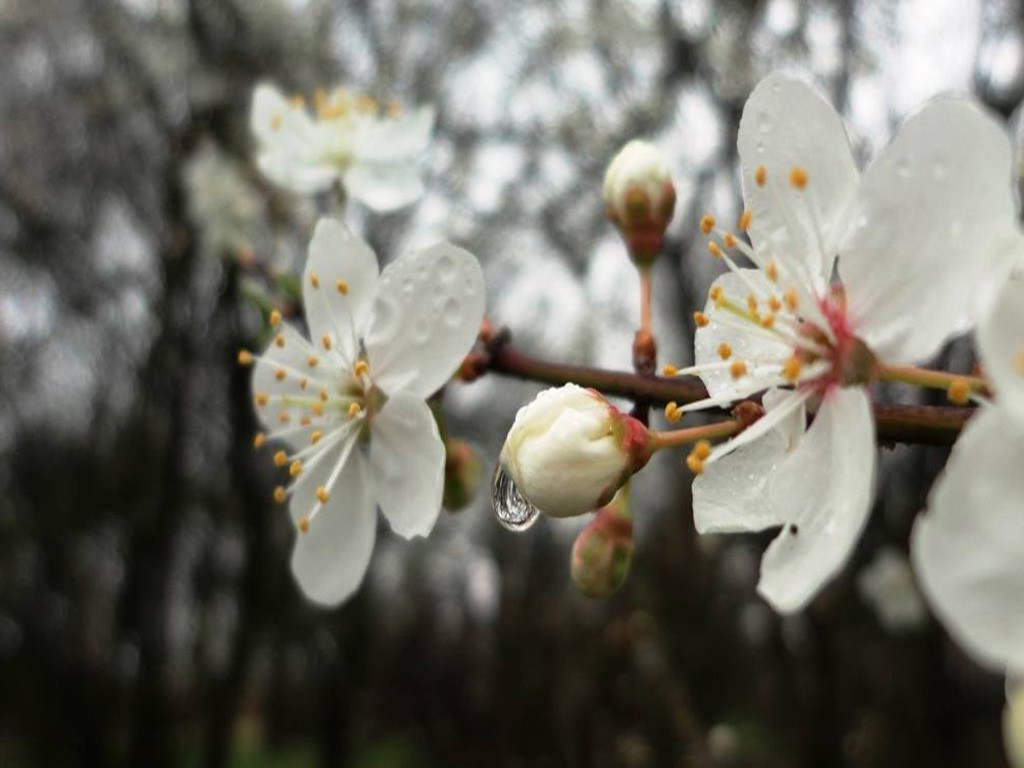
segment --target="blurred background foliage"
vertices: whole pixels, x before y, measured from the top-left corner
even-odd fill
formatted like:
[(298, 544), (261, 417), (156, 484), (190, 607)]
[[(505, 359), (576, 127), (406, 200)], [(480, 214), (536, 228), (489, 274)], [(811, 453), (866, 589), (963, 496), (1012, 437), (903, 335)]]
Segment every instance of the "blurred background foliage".
[[(299, 200), (273, 191), (254, 172), (247, 114), (253, 84), (264, 77), (297, 92), (348, 82), (384, 99), (437, 104), (439, 118), (424, 200), (402, 213), (378, 217), (352, 205), (346, 218), (387, 260), (410, 246), (447, 236), (478, 254), (488, 277), (490, 314), (526, 350), (548, 358), (627, 368), (638, 302), (635, 276), (603, 215), (599, 188), (604, 166), (621, 143), (640, 134), (656, 141), (669, 157), (680, 195), (670, 246), (655, 272), (655, 323), (663, 359), (686, 363), (692, 311), (713, 275), (695, 225), (707, 207), (729, 220), (739, 211), (734, 137), (745, 96), (762, 75), (781, 67), (813, 80), (844, 113), (863, 161), (885, 144), (900, 119), (934, 93), (967, 89), (1008, 118), (1024, 90), (1021, 4), (997, 0), (563, 0), (0, 0), (0, 765), (7, 766), (542, 766), (1003, 766), (999, 725), (1003, 681), (974, 667), (922, 611), (902, 557), (910, 524), (945, 456), (937, 449), (886, 450), (872, 524), (847, 572), (801, 616), (778, 618), (753, 593), (764, 537), (695, 538), (682, 456), (660, 457), (634, 484), (638, 533), (634, 571), (618, 596), (601, 603), (575, 593), (568, 578), (569, 548), (583, 521), (546, 521), (518, 537), (493, 523), (487, 497), (442, 520), (428, 541), (383, 535), (361, 594), (339, 611), (306, 606), (287, 573), (292, 527), (269, 499), (274, 480), (269, 454), (255, 452), (247, 372), (233, 365), (238, 347), (258, 345), (264, 310), (280, 286), (259, 276), (298, 270), (315, 217), (335, 209), (333, 199)], [(487, 377), (445, 393), (450, 426), (492, 461), (515, 411), (538, 387)], [(954, 346), (944, 362), (969, 366), (969, 353)]]

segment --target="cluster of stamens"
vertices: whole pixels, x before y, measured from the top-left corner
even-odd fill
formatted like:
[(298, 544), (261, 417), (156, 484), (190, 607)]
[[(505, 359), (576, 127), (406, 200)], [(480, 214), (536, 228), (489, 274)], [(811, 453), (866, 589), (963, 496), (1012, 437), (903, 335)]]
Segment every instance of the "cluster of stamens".
[[(754, 221), (754, 212), (744, 209), (733, 232), (720, 227), (713, 214), (702, 216), (699, 225), (711, 256), (725, 264), (736, 280), (715, 283), (709, 291), (707, 308), (692, 315), (698, 330), (714, 324), (719, 328), (738, 331), (736, 340), (720, 341), (715, 349), (718, 359), (683, 368), (666, 364), (662, 374), (669, 376), (723, 373), (741, 385), (727, 396), (711, 397), (686, 405), (686, 412), (728, 406), (744, 391), (751, 392), (774, 386), (803, 388), (824, 386), (841, 378), (847, 350), (856, 341), (847, 330), (840, 294), (833, 293), (824, 277), (810, 273), (809, 260), (777, 257), (770, 237), (755, 250), (745, 236)], [(819, 217), (813, 199), (801, 194), (811, 183), (806, 169), (794, 166), (788, 173), (789, 194), (779, 194), (779, 221), (791, 223), (798, 212), (810, 223), (819, 249), (824, 255), (825, 245)], [(699, 475), (712, 452), (709, 443), (701, 442), (688, 455), (687, 466)], [(763, 352), (740, 356), (742, 338), (776, 342), (780, 353)], [(685, 411), (674, 402), (665, 407), (665, 420), (677, 424)], [(758, 267), (764, 280), (737, 266), (737, 258), (742, 255)], [(768, 170), (761, 165), (754, 170), (753, 182), (763, 188), (768, 182)]]
[[(360, 357), (349, 370), (340, 364), (335, 348), (338, 340), (326, 333), (318, 340), (325, 357), (309, 353), (300, 369), (266, 356), (258, 356), (245, 349), (238, 353), (238, 364), (246, 366), (261, 364), (271, 367), (274, 380), (283, 384), (294, 381), (298, 386), (298, 392), (280, 393), (257, 391), (253, 399), (258, 410), (276, 409), (275, 419), (281, 427), (268, 433), (256, 433), (253, 442), (254, 448), (261, 449), (270, 441), (286, 440), (291, 443), (304, 439), (309, 443), (291, 453), (281, 448), (272, 454), (273, 466), (288, 471), (288, 484), (274, 487), (273, 500), (283, 505), (308, 478), (311, 469), (326, 456), (330, 449), (364, 426), (368, 418), (367, 406), (373, 387), (368, 363)], [(347, 452), (337, 463), (325, 482), (313, 491), (317, 501), (312, 510), (298, 520), (299, 531), (306, 532), (315, 516), (331, 497), (331, 489), (338, 477), (347, 457)], [(282, 313), (275, 309), (269, 314), (269, 325), (277, 331), (272, 344), (282, 350), (290, 342), (281, 330)], [(339, 280), (334, 288), (343, 296), (348, 294), (348, 284)], [(314, 273), (308, 277), (312, 289), (320, 289), (320, 278)], [(350, 450), (356, 441), (349, 439), (345, 451)]]
[[(324, 89), (319, 89), (314, 93), (313, 104), (313, 111), (319, 120), (326, 121), (351, 120), (360, 115), (377, 116), (384, 114), (388, 117), (397, 118), (401, 112), (400, 106), (396, 100), (390, 101), (384, 109), (377, 100), (365, 94), (359, 93), (354, 94), (343, 89), (339, 89), (329, 94)], [(288, 103), (291, 108), (304, 110), (308, 107), (304, 96), (297, 94), (290, 98)], [(279, 130), (283, 121), (283, 114), (277, 113), (272, 117), (271, 128), (275, 131)]]

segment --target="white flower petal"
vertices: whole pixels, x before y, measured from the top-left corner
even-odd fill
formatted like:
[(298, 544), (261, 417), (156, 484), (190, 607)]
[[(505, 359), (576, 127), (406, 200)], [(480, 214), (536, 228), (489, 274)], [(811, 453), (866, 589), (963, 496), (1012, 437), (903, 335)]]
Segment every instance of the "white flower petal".
[(767, 550), (762, 560), (759, 593), (781, 613), (799, 611), (845, 564), (869, 516), (872, 496), (876, 453), (874, 425), (868, 397), (864, 388), (833, 389), (827, 393), (814, 421), (801, 442), (774, 471), (769, 488), (770, 502), (789, 522)]
[(405, 538), (428, 535), (434, 526), (440, 510), (444, 485), (445, 448), (430, 409), (423, 400), (403, 393), (399, 393), (389, 399), (373, 423), (369, 457), (375, 497), (394, 531)]
[(285, 95), (276, 87), (267, 83), (259, 83), (254, 90), (250, 120), (250, 127), (256, 139), (267, 146), (282, 146), (290, 143), (297, 144), (299, 139), (312, 133), (314, 122), (304, 108), (291, 104)]
[(977, 345), (981, 361), (994, 386), (999, 408), (1014, 414), (1017, 418), (1024, 419), (1024, 274), (1010, 277), (997, 296), (990, 313), (983, 318), (977, 330)]
[[(269, 398), (265, 405), (257, 405), (257, 415), (265, 427), (271, 432), (294, 428), (283, 440), (294, 447), (305, 447), (313, 430), (321, 427), (319, 418), (307, 428), (299, 428), (299, 418), (308, 414), (307, 410), (282, 401), (282, 396), (309, 399), (322, 387), (331, 385), (329, 376), (322, 366), (311, 370), (307, 363), (309, 356), (316, 353), (305, 337), (289, 323), (283, 323), (275, 336), (279, 336), (284, 339), (284, 346), (280, 347), (272, 341), (262, 355), (254, 364), (252, 387), (254, 398), (264, 394)], [(306, 389), (300, 387), (303, 377), (307, 380)], [(277, 379), (280, 371), (284, 371), (284, 378)], [(282, 421), (282, 414), (287, 414), (286, 421)]]
[(422, 107), (408, 114), (394, 118), (365, 120), (356, 125), (354, 144), (354, 154), (358, 162), (381, 163), (390, 163), (400, 159), (410, 162), (427, 149), (435, 120), (435, 113), (432, 107)]
[[(315, 602), (328, 606), (337, 605), (352, 595), (361, 584), (371, 556), (376, 533), (376, 507), (372, 499), (365, 467), (365, 458), (355, 449), (350, 455), (327, 504), (311, 522), (308, 533), (298, 533), (292, 556), (291, 567), (297, 582), (307, 597)], [(291, 503), (296, 506), (297, 497)]]
[(403, 391), (425, 398), (445, 384), (470, 350), (479, 332), (484, 306), (484, 282), (479, 263), (471, 254), (448, 243), (440, 244), (405, 255), (384, 269), (368, 332), (364, 339), (373, 380), (388, 394)]
[[(851, 154), (845, 126), (837, 112), (809, 86), (776, 73), (761, 81), (746, 102), (739, 128), (738, 141), (745, 204), (753, 216), (748, 232), (758, 250), (786, 265), (798, 265), (798, 270), (809, 277), (808, 285), (824, 285), (830, 275), (839, 240), (843, 236), (856, 193), (858, 174)], [(802, 168), (807, 174), (808, 182), (803, 190), (794, 189), (789, 182), (792, 168)], [(757, 168), (765, 168), (765, 186), (756, 184)]]
[[(737, 324), (737, 318), (726, 310), (717, 308), (714, 301), (709, 299), (704, 310), (710, 322), (696, 331), (694, 342), (695, 366), (723, 363), (718, 350), (723, 341), (730, 346), (733, 355), (728, 359), (747, 361), (752, 374), (734, 380), (728, 367), (713, 368), (699, 373), (711, 397), (738, 400), (767, 387), (781, 378), (777, 371), (767, 378), (757, 375), (755, 365), (757, 361), (775, 361), (780, 363), (793, 354), (793, 348), (767, 330), (749, 322), (746, 327)], [(718, 287), (728, 296), (736, 297), (743, 306), (752, 286), (763, 295), (773, 294), (773, 287), (761, 271), (754, 269), (741, 269), (739, 273), (729, 272), (717, 277), (712, 287)]]
[(257, 166), (263, 175), (273, 183), (296, 194), (315, 194), (331, 188), (338, 176), (338, 171), (333, 166), (310, 159), (299, 157), (287, 150), (277, 149), (259, 153), (257, 160)]
[(892, 143), (864, 174), (857, 224), (842, 247), (838, 267), (845, 286), (850, 318), (857, 333), (885, 362), (912, 363), (931, 357), (949, 337), (967, 330), (988, 283), (1004, 270), (1019, 241), (1009, 177), (1011, 169), (1010, 147), (1004, 128), (971, 101), (946, 97), (933, 102), (906, 121)]
[(927, 600), (948, 631), (980, 662), (1000, 671), (1006, 668), (1024, 669), (1024, 485), (1024, 431), (1008, 427), (1002, 408), (984, 408), (971, 420), (958, 440), (944, 472), (931, 492), (928, 511), (916, 520), (911, 541), (912, 560)]
[(307, 320), (314, 343), (322, 349), (322, 336), (327, 333), (331, 338), (332, 347), (350, 367), (359, 353), (359, 338), (365, 330), (377, 293), (379, 279), (377, 259), (371, 248), (352, 233), (344, 223), (337, 219), (323, 218), (318, 221), (309, 248), (309, 255), (303, 275), (303, 297)]
[(1007, 700), (1003, 717), (1003, 727), (1006, 755), (1010, 768), (1024, 768), (1024, 684), (1019, 683), (1012, 685), (1008, 682)]
[(344, 172), (343, 181), (347, 193), (369, 207), (381, 213), (393, 211), (412, 204), (422, 196), (425, 190), (421, 179), (420, 172), (412, 160), (398, 162), (379, 162), (359, 161)]
[[(695, 526), (699, 533), (725, 533), (758, 531), (783, 524), (787, 519), (769, 504), (768, 487), (770, 475), (787, 453), (795, 447), (805, 428), (805, 408), (799, 407), (791, 411), (766, 434), (715, 462), (706, 465), (704, 471), (694, 479), (692, 489)], [(772, 412), (781, 402), (785, 404), (793, 393), (777, 390), (765, 392), (764, 401), (767, 411)]]

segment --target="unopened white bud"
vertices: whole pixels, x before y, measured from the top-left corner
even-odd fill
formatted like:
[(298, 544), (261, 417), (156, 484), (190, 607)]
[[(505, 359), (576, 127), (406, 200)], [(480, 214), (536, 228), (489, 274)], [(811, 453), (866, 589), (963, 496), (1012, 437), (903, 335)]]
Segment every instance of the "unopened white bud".
[(500, 462), (515, 484), (520, 494), (543, 512), (554, 517), (568, 517), (582, 514), (595, 509), (608, 501), (624, 481), (647, 462), (647, 431), (640, 423), (619, 411), (598, 393), (572, 384), (541, 392), (533, 401), (519, 410), (502, 449)]
[(639, 263), (650, 263), (662, 249), (664, 232), (674, 213), (676, 195), (666, 161), (660, 151), (648, 142), (632, 140), (618, 153), (607, 169), (604, 181), (603, 192), (607, 215), (621, 230), (632, 258)]

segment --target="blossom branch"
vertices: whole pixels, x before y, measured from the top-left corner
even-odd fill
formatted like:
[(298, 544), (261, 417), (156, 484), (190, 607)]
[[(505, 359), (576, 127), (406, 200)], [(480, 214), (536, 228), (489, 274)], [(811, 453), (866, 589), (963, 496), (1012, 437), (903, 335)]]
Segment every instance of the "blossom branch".
[[(631, 373), (545, 361), (525, 354), (511, 345), (506, 334), (496, 334), (489, 345), (483, 369), (498, 374), (557, 386), (570, 382), (595, 389), (606, 395), (618, 396), (662, 406), (673, 401), (683, 405), (707, 398), (708, 394), (703, 384), (696, 378), (668, 378), (657, 376), (642, 376)], [(973, 412), (973, 408), (934, 406), (874, 404), (873, 409), (878, 441), (883, 444), (897, 444), (952, 445)]]

